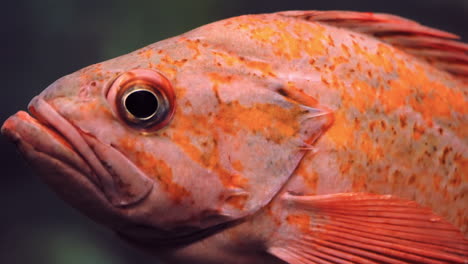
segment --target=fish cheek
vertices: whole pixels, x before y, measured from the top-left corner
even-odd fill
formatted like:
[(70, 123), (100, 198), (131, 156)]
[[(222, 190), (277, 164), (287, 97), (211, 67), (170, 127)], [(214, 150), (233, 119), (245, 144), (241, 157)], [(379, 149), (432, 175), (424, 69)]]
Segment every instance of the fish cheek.
[(328, 116), (321, 110), (309, 107), (293, 101), (273, 91), (265, 89), (246, 90), (250, 93), (231, 93), (236, 96), (225, 96), (231, 91), (220, 86), (218, 90), (218, 96), (219, 103), (213, 112), (206, 114), (195, 114), (178, 111), (170, 125), (170, 138), (192, 160), (208, 171), (214, 173), (222, 184), (223, 190), (219, 198), (220, 208), (220, 213), (237, 219), (253, 213), (270, 201), (288, 179), (305, 153), (303, 147), (310, 143), (311, 139), (316, 138), (322, 133), (329, 122)]
[(218, 179), (213, 173), (192, 160), (186, 151), (166, 138), (171, 129), (163, 130), (157, 135), (145, 135), (121, 137), (115, 146), (126, 155), (154, 184), (153, 189), (144, 203), (139, 206), (143, 212), (142, 217), (146, 224), (169, 230), (182, 226), (200, 227), (204, 228), (213, 224), (218, 224), (218, 198), (222, 189)]

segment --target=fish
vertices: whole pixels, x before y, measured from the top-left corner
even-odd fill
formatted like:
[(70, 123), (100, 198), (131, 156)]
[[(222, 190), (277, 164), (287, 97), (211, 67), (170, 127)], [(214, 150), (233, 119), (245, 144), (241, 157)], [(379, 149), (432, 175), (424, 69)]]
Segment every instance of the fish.
[(31, 100), (27, 111), (20, 111), (5, 120), (1, 133), (15, 144), (21, 154), (58, 196), (90, 218), (114, 231), (119, 238), (170, 263), (468, 263), (468, 44), (458, 41), (457, 36), (395, 15), (352, 11), (286, 11), (268, 14), (246, 15), (221, 20), (101, 63), (94, 64), (57, 80)]

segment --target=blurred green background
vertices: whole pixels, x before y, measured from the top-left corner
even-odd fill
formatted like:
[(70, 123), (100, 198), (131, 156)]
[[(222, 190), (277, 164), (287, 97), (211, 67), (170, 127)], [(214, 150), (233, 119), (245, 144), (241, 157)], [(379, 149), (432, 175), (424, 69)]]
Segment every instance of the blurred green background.
[[(184, 32), (207, 23), (236, 15), (298, 9), (335, 9), (384, 12), (396, 14), (417, 20), (425, 24), (459, 34), (466, 42), (468, 35), (468, 0), (395, 0), (391, 1), (309, 0), (272, 0), (268, 1), (252, 0), (222, 1), (211, 0), (185, 1), (179, 0), (163, 1), (151, 0), (135, 1), (113, 0), (98, 1), (80, 0), (21, 0), (17, 1), (2, 1), (1, 32), (1, 73), (5, 86), (1, 89), (0, 122), (4, 121), (8, 116), (25, 107), (32, 97), (58, 78), (88, 65), (124, 54), (152, 43)], [(154, 257), (150, 257), (118, 240), (109, 230), (97, 225), (68, 206), (54, 195), (26, 166), (11, 144), (0, 138), (0, 163), (1, 167), (0, 198), (3, 202), (0, 218), (0, 263), (92, 264), (159, 263)]]

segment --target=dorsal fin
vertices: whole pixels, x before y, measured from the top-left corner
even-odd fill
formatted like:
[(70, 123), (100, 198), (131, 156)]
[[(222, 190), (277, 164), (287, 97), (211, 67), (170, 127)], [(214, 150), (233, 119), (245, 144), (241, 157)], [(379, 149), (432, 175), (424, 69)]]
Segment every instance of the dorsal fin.
[(424, 26), (414, 21), (393, 15), (364, 12), (342, 11), (287, 11), (278, 13), (280, 15), (325, 23), (334, 26), (348, 29), (373, 36), (402, 50), (425, 60), (442, 70), (449, 72), (465, 81), (468, 81), (468, 44), (453, 40), (459, 38), (458, 36), (450, 33)]

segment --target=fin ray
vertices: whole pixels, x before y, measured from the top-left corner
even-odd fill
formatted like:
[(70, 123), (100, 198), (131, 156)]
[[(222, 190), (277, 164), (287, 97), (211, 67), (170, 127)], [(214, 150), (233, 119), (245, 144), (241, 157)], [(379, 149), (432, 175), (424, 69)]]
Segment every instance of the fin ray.
[(272, 246), (267, 250), (272, 254), (292, 264), (303, 263), (409, 263), (468, 263), (468, 241), (456, 227), (435, 214), (430, 209), (422, 207), (414, 201), (403, 200), (389, 195), (382, 195), (362, 193), (348, 193), (311, 196), (295, 195), (286, 193), (281, 197), (293, 212), (299, 211), (303, 215), (307, 216), (308, 224), (301, 221), (298, 230), (299, 234), (292, 236), (278, 231)]

